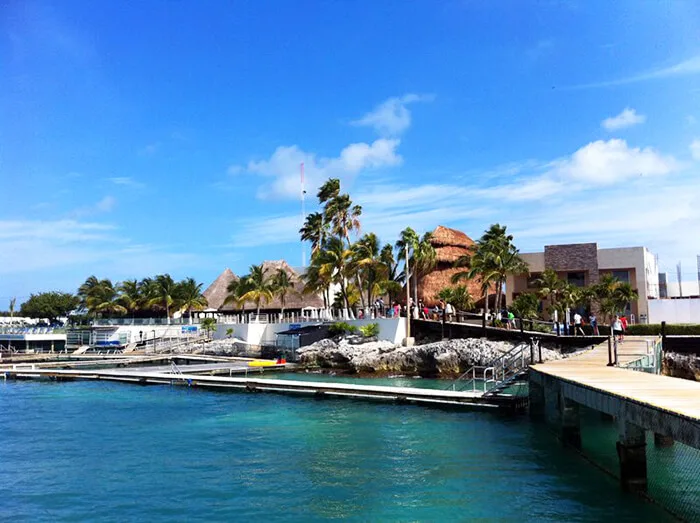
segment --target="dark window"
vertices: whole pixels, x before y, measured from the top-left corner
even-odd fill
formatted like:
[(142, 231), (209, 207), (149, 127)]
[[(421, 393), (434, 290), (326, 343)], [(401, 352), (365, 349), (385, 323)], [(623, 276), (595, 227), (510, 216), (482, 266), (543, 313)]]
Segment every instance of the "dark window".
[(611, 271), (612, 276), (621, 282), (628, 283), (630, 282), (629, 274), (629, 270), (615, 270)]
[(585, 287), (585, 272), (571, 272), (567, 273), (567, 282), (574, 286), (581, 287)]
[(541, 273), (530, 273), (527, 278), (527, 287), (530, 288), (536, 288), (537, 286), (537, 280), (541, 278)]

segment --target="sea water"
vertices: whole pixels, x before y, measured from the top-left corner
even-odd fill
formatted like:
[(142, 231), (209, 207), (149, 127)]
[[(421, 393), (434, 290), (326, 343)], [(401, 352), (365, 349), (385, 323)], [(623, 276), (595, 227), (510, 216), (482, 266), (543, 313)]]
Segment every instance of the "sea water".
[(444, 410), (416, 406), (294, 396), (207, 391), (195, 388), (160, 386), (138, 386), (99, 382), (46, 383), (0, 381), (0, 513), (5, 521), (224, 521), (247, 520), (284, 521), (321, 521), (339, 519), (354, 521), (575, 521), (658, 522), (671, 520), (660, 508), (621, 491), (618, 482), (561, 445), (549, 432), (524, 416), (510, 417), (482, 411)]

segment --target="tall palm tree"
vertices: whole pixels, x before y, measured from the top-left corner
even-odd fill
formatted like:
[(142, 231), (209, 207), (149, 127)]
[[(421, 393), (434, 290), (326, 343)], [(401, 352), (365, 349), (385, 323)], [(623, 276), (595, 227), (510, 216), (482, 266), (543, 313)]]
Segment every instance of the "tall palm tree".
[(311, 242), (311, 255), (313, 256), (322, 246), (328, 234), (328, 225), (322, 213), (316, 212), (308, 215), (303, 226), (299, 231), (302, 241), (307, 241)]
[(17, 298), (15, 297), (11, 297), (9, 303), (9, 309), (11, 321), (14, 315), (16, 302)]
[(361, 292), (364, 287), (367, 293), (366, 306), (372, 306), (374, 296), (381, 293), (382, 282), (386, 280), (389, 270), (383, 261), (381, 257), (379, 240), (374, 233), (367, 233), (352, 246), (353, 254), (353, 268), (357, 271), (358, 287)]
[(614, 315), (619, 313), (625, 309), (629, 303), (638, 299), (638, 291), (632, 288), (630, 284), (619, 280), (607, 272), (606, 274), (602, 275), (598, 283), (593, 287), (596, 295), (595, 300), (601, 313), (611, 322)]
[(481, 293), (484, 299), (485, 312), (488, 316), (489, 308), (489, 296), (491, 287), (495, 285), (499, 278), (499, 274), (494, 270), (491, 258), (487, 249), (482, 247), (477, 243), (469, 249), (470, 253), (459, 257), (455, 262), (455, 267), (463, 269), (454, 274), (451, 279), (452, 284), (457, 284), (463, 281), (473, 280), (478, 278), (480, 282), (480, 287)]
[(120, 295), (118, 291), (118, 286), (116, 286), (108, 279), (103, 279), (98, 282), (98, 284), (90, 289), (90, 293), (86, 299), (87, 308), (96, 315), (97, 313), (110, 315), (111, 314), (126, 314), (127, 310), (124, 306), (120, 304)]
[(89, 309), (87, 302), (89, 297), (94, 296), (98, 289), (100, 285), (100, 280), (94, 275), (90, 275), (85, 281), (78, 289), (77, 295), (80, 299), (80, 306), (86, 309)]
[(262, 264), (258, 265), (250, 265), (249, 274), (241, 278), (236, 290), (237, 298), (238, 303), (253, 302), (256, 307), (256, 312), (259, 317), (260, 311), (261, 303), (269, 303), (273, 298), (273, 288), (270, 281), (266, 277), (266, 270)]
[(359, 218), (362, 212), (361, 206), (353, 204), (348, 194), (340, 194), (327, 201), (324, 210), (324, 217), (327, 222), (331, 224), (331, 229), (334, 234), (346, 240), (350, 244), (349, 236), (352, 231), (359, 232), (360, 228), (360, 223)]
[(139, 282), (135, 279), (130, 279), (122, 281), (118, 286), (118, 290), (120, 294), (119, 299), (120, 304), (124, 306), (129, 313), (134, 314), (142, 305), (142, 295)]
[(331, 237), (319, 254), (317, 261), (319, 265), (319, 274), (323, 277), (330, 279), (331, 282), (339, 285), (345, 302), (346, 309), (350, 309), (347, 290), (349, 272), (348, 270), (352, 262), (352, 251), (348, 249), (342, 239), (338, 237)]
[(294, 289), (294, 283), (288, 272), (281, 268), (279, 268), (273, 277), (271, 283), (273, 294), (280, 299), (282, 318), (284, 315), (287, 295)]
[(311, 263), (303, 275), (304, 287), (302, 293), (308, 295), (322, 293), (324, 304), (324, 309), (330, 308), (329, 288), (332, 283), (331, 274), (324, 271), (322, 266), (320, 252), (319, 250), (311, 259)]
[(403, 286), (404, 274), (400, 269), (399, 264), (394, 256), (394, 247), (390, 244), (386, 244), (382, 249), (380, 255), (380, 259), (387, 271), (386, 278), (380, 285), (382, 294), (387, 293), (389, 300), (389, 306), (393, 303), (395, 297), (399, 295)]
[(208, 304), (206, 297), (202, 293), (202, 283), (197, 283), (194, 278), (188, 277), (177, 284), (176, 293), (176, 297), (182, 313), (188, 311), (189, 323), (192, 324), (192, 310), (203, 310)]
[(412, 266), (416, 275), (414, 282), (414, 300), (417, 305), (417, 296), (418, 280), (433, 269), (437, 264), (437, 255), (431, 241), (433, 236), (431, 232), (426, 232), (420, 240), (416, 249), (413, 254)]
[(320, 204), (323, 204), (331, 200), (339, 195), (340, 191), (340, 180), (336, 178), (329, 178), (319, 189), (317, 194)]
[(177, 284), (176, 283), (169, 274), (162, 274), (155, 277), (153, 281), (153, 296), (149, 301), (149, 305), (163, 308), (165, 310), (168, 324), (170, 321), (170, 308), (175, 304), (177, 288)]
[(534, 283), (537, 288), (540, 298), (548, 300), (550, 312), (560, 312), (560, 306), (559, 301), (565, 286), (565, 282), (559, 278), (556, 272), (552, 269), (546, 269)]
[(410, 262), (414, 258), (414, 254), (419, 247), (420, 242), (420, 238), (416, 232), (410, 227), (406, 227), (401, 233), (395, 245), (397, 252), (397, 259), (404, 262), (404, 268), (405, 282), (409, 293), (410, 291), (410, 284), (412, 277), (415, 282), (415, 266)]

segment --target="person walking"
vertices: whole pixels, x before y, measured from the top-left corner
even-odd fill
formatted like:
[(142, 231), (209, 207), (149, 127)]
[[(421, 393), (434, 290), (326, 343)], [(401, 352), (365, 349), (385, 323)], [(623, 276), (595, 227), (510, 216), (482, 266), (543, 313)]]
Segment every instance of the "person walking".
[(592, 328), (593, 334), (594, 335), (598, 336), (599, 334), (597, 320), (595, 313), (591, 313), (589, 317), (589, 322)]
[(620, 320), (622, 328), (622, 334), (620, 338), (620, 341), (624, 341), (624, 336), (628, 326), (628, 324), (626, 316), (622, 315), (621, 314)]
[(582, 317), (577, 311), (574, 315), (574, 336), (577, 336), (579, 332), (582, 336), (585, 336), (585, 333), (582, 328)]
[(622, 323), (619, 316), (617, 314), (614, 319), (612, 327), (613, 327), (613, 335), (617, 337), (618, 341), (622, 342), (622, 338), (623, 330)]

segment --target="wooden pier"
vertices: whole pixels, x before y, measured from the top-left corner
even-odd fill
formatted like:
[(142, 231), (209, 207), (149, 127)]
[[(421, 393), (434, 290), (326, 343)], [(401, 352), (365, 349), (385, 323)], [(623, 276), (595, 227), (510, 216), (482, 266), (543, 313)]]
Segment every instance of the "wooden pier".
[[(617, 445), (622, 486), (627, 490), (647, 491), (646, 453), (646, 431), (654, 432), (655, 440), (669, 446), (675, 440), (700, 450), (700, 383), (609, 365), (609, 351), (607, 341), (576, 357), (530, 366), (530, 413), (536, 417), (542, 417), (558, 430), (563, 441), (577, 448), (581, 448), (580, 404), (610, 416), (618, 424), (619, 438)], [(624, 343), (618, 344), (617, 357), (620, 366), (647, 355), (651, 339), (627, 337)]]

